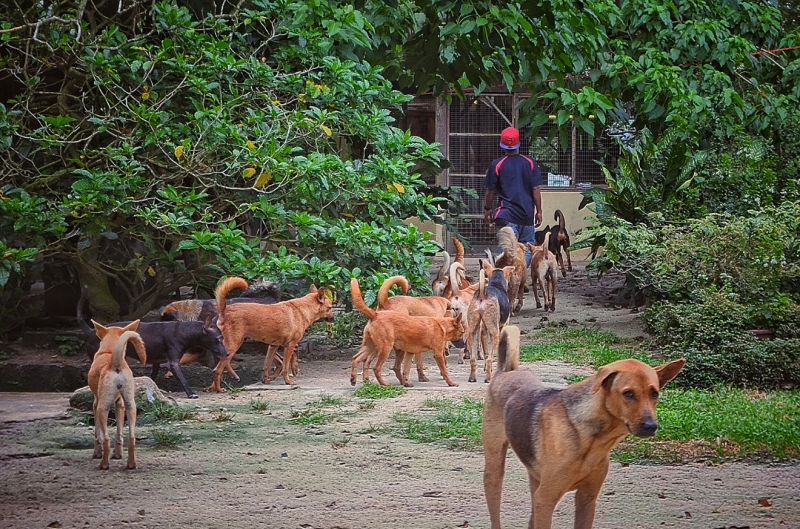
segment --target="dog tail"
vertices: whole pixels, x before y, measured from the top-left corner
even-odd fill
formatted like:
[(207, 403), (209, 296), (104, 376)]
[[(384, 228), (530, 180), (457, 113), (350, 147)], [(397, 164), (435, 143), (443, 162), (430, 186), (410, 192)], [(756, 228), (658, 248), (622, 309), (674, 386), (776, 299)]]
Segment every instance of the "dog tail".
[(508, 226), (505, 226), (498, 231), (498, 245), (503, 249), (503, 253), (514, 257), (517, 244), (517, 238), (512, 228)]
[(142, 364), (146, 364), (146, 355), (145, 346), (143, 341), (138, 333), (134, 331), (126, 331), (121, 334), (116, 344), (112, 357), (112, 369), (118, 371), (124, 363), (125, 353), (128, 341), (132, 343)]
[(554, 215), (554, 220), (555, 220), (559, 223), (559, 227), (562, 232), (565, 231), (565, 220), (563, 214), (560, 210), (561, 209), (556, 209)]
[(77, 306), (77, 316), (78, 324), (85, 336), (92, 336), (96, 333), (93, 328), (89, 326), (84, 317), (83, 311), (88, 294), (88, 285), (84, 285), (81, 291), (81, 294)]
[(377, 316), (377, 312), (368, 306), (364, 301), (360, 287), (356, 278), (351, 278), (351, 293), (354, 306), (361, 312), (371, 321)]
[(486, 300), (486, 272), (482, 267), (479, 272), (479, 286), (478, 291), (480, 300)]
[(516, 326), (506, 325), (501, 332), (498, 349), (498, 356), (497, 373), (517, 370), (519, 366), (520, 340), (520, 329)]
[(388, 278), (381, 286), (377, 295), (379, 309), (385, 309), (389, 298), (389, 292), (392, 286), (396, 285), (400, 285), (403, 295), (407, 294), (409, 286), (408, 280), (404, 276), (398, 275)]
[(549, 247), (549, 242), (551, 234), (549, 230), (545, 235), (544, 241), (542, 246), (542, 250), (544, 253), (543, 255), (545, 260), (549, 259), (550, 252), (548, 251)]
[(236, 277), (228, 277), (218, 286), (215, 292), (215, 296), (217, 304), (217, 312), (221, 317), (226, 307), (226, 299), (228, 295), (232, 290), (237, 289), (247, 290), (248, 286), (247, 281), (242, 278)]
[(459, 286), (461, 283), (461, 279), (464, 275), (465, 271), (463, 264), (457, 261), (450, 266), (449, 273), (449, 279), (450, 287), (454, 297), (460, 297)]
[(454, 246), (456, 250), (456, 254), (455, 261), (463, 264), (465, 255), (465, 249), (461, 241), (457, 237), (453, 237), (452, 241)]

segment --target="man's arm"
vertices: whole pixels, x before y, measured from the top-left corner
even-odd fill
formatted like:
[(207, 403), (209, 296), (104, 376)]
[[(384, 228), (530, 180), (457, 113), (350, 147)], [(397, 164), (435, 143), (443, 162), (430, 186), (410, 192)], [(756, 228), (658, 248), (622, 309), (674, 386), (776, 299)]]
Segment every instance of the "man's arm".
[(484, 219), (487, 224), (491, 224), (493, 221), (493, 215), (494, 203), (495, 191), (488, 189), (486, 191), (484, 203)]
[(533, 196), (535, 207), (535, 215), (534, 226), (539, 227), (542, 223), (542, 217), (541, 194), (539, 185), (533, 188)]

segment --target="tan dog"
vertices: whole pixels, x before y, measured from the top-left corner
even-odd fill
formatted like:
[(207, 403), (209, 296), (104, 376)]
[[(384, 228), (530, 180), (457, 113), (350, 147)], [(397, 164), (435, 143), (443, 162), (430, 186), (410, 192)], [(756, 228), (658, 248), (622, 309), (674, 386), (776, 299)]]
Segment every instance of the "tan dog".
[[(455, 262), (451, 265), (450, 272), (450, 279), (449, 283), (455, 286), (449, 292), (449, 298), (451, 305), (451, 312), (455, 315), (461, 314), (466, 316), (468, 307), (471, 302), (473, 297), (479, 286), (479, 283), (462, 287), (466, 276), (463, 264), (459, 262)], [(460, 343), (463, 344), (459, 349), (458, 356), (458, 363), (463, 365), (465, 356), (467, 359), (470, 354), (466, 346), (469, 329), (466, 318), (462, 318), (462, 323), (464, 326), (464, 335)]]
[(382, 377), (381, 371), (393, 348), (395, 349), (395, 362), (393, 370), (401, 384), (410, 387), (410, 382), (404, 377), (401, 367), (406, 353), (412, 354), (433, 351), (435, 360), (446, 383), (450, 386), (458, 386), (448, 375), (444, 353), (448, 342), (459, 339), (463, 333), (460, 317), (416, 317), (393, 311), (375, 311), (365, 304), (356, 278), (351, 278), (351, 290), (354, 306), (370, 320), (363, 331), (362, 345), (357, 354), (353, 356), (351, 368), (351, 385), (355, 385), (357, 380), (357, 367), (359, 362), (364, 362), (363, 379), (368, 381), (367, 359), (375, 357), (376, 361), (373, 371), (379, 384), (388, 385)]
[(554, 218), (559, 224), (551, 229), (551, 239), (548, 247), (555, 256), (562, 272), (563, 277), (566, 277), (566, 271), (561, 251), (563, 250), (566, 255), (567, 263), (567, 269), (571, 272), (573, 270), (569, 248), (571, 244), (569, 234), (566, 229), (564, 215), (558, 208), (554, 214)]
[(522, 308), (524, 301), (524, 289), (525, 285), (527, 268), (526, 263), (526, 250), (524, 245), (517, 242), (516, 236), (512, 228), (505, 226), (498, 231), (498, 240), (499, 246), (503, 249), (503, 253), (496, 257), (492, 265), (497, 268), (502, 268), (508, 266), (513, 267), (513, 272), (508, 278), (508, 283), (507, 290), (509, 302), (512, 309), (512, 314), (517, 314)]
[[(413, 297), (405, 295), (408, 291), (409, 285), (407, 279), (402, 276), (393, 276), (384, 281), (379, 290), (377, 298), (379, 310), (391, 310), (404, 313), (413, 316), (442, 317), (447, 316), (451, 306), (450, 301), (444, 297), (436, 296)], [(424, 367), (421, 352), (415, 355), (418, 380), (427, 383), (428, 379), (424, 372)], [(405, 355), (403, 370), (404, 379), (409, 382), (409, 377), (412, 355)], [(388, 294), (394, 285), (400, 285), (403, 295), (394, 296), (390, 298)], [(372, 359), (366, 359), (364, 366), (366, 370)]]
[(532, 371), (517, 369), (519, 353), (519, 332), (508, 326), (504, 331), (498, 353), (498, 370), (488, 388), (484, 404), (482, 434), (485, 458), (484, 487), (492, 529), (500, 529), (500, 505), (507, 451), (510, 446), (527, 469), (531, 489), (532, 509), (528, 529), (551, 529), (553, 510), (567, 492), (576, 491), (574, 529), (590, 529), (593, 524), (597, 498), (609, 468), (609, 455), (614, 446), (629, 434), (644, 438), (653, 436), (657, 430), (656, 404), (661, 388), (678, 374), (685, 364), (683, 358), (655, 368), (633, 359), (621, 360), (602, 367), (592, 377), (564, 389), (545, 386)]
[(538, 287), (542, 290), (545, 310), (555, 311), (558, 278), (557, 271), (557, 261), (555, 256), (548, 248), (548, 243), (551, 235), (548, 231), (541, 246), (534, 246), (528, 242), (528, 248), (532, 251), (531, 270), (532, 288), (537, 308), (542, 308), (542, 304), (539, 299), (538, 292)]
[(232, 277), (224, 280), (215, 291), (219, 315), (217, 324), (223, 334), (225, 348), (229, 351), (229, 356), (219, 361), (213, 371), (214, 378), (212, 384), (205, 391), (222, 392), (221, 381), (223, 372), (241, 346), (246, 337), (269, 346), (262, 372), (262, 381), (266, 384), (277, 378), (278, 370), (271, 374), (269, 370), (275, 360), (278, 349), (284, 347), (283, 365), (280, 371), (286, 384), (294, 384), (289, 375), (295, 349), (308, 327), (317, 320), (333, 321), (332, 303), (323, 291), (312, 285), (309, 294), (299, 298), (269, 305), (254, 303), (241, 303), (226, 305), (226, 296), (232, 290), (238, 288), (247, 289), (247, 283), (244, 279)]
[(479, 287), (470, 304), (467, 313), (468, 326), (470, 330), (467, 336), (467, 346), (470, 352), (470, 371), (469, 382), (476, 382), (477, 351), (480, 346), (485, 356), (485, 382), (490, 382), (492, 374), (491, 368), (499, 343), (500, 332), (508, 322), (511, 314), (511, 308), (507, 294), (507, 278), (512, 275), (514, 271), (513, 267), (509, 266), (497, 270), (485, 261), (479, 273)]
[(88, 375), (89, 386), (94, 396), (93, 408), (95, 428), (95, 437), (93, 458), (101, 460), (99, 468), (106, 471), (109, 467), (110, 441), (107, 428), (108, 416), (112, 405), (114, 405), (117, 429), (114, 449), (112, 459), (121, 459), (123, 443), (122, 435), (126, 416), (129, 424), (127, 469), (135, 469), (137, 465), (135, 454), (135, 428), (137, 413), (135, 398), (135, 384), (133, 374), (125, 359), (125, 353), (128, 341), (132, 342), (141, 363), (146, 365), (146, 353), (144, 343), (139, 335), (135, 332), (141, 320), (137, 320), (124, 327), (106, 327), (92, 320), (97, 335), (101, 341), (98, 349), (94, 356)]

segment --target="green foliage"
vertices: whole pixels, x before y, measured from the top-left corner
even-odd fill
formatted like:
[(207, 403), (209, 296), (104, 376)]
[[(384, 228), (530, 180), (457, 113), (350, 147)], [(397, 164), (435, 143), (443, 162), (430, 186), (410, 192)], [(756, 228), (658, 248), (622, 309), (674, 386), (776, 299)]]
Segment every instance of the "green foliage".
[(267, 411), (269, 407), (267, 402), (266, 402), (261, 399), (250, 399), (250, 409), (254, 411)]
[(154, 403), (148, 402), (142, 405), (137, 420), (139, 420), (144, 424), (159, 421), (181, 421), (195, 418), (197, 413), (194, 409), (183, 406), (172, 406), (163, 404), (158, 402)]
[[(61, 1), (50, 7), (58, 20), (48, 19), (35, 39), (23, 31), (3, 34), (15, 47), (28, 50), (25, 59), (6, 58), (20, 94), (0, 110), (0, 158), (5, 169), (0, 179), (0, 244), (23, 253), (8, 252), (0, 266), (0, 282), (7, 282), (9, 273), (34, 257), (47, 268), (65, 265), (93, 288), (86, 276), (107, 277), (124, 317), (137, 317), (153, 307), (158, 297), (190, 283), (212, 291), (220, 275), (264, 276), (284, 283), (290, 295), (295, 282), (342, 287), (354, 268), (389, 274), (403, 273), (416, 285), (424, 284), (430, 256), (438, 247), (425, 233), (400, 221), (409, 217), (432, 219), (446, 200), (426, 193), (416, 165), (440, 166), (442, 159), (439, 148), (392, 126), (392, 114), (411, 98), (392, 89), (381, 68), (358, 58), (356, 51), (371, 47), (375, 27), (350, 5), (252, 1), (197, 16), (180, 4), (145, 2), (139, 9), (148, 15), (141, 21), (124, 12), (110, 17), (90, 6), (93, 25), (81, 25), (70, 5)], [(64, 59), (63, 80), (42, 83), (54, 53)], [(25, 12), (8, 14), (22, 22), (42, 19), (45, 7), (37, 4)]]

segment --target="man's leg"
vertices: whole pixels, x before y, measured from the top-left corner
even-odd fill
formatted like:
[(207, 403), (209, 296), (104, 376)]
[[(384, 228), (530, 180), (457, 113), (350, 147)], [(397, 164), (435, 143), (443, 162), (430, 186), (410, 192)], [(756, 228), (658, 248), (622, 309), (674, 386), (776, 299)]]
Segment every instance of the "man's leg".
[(526, 244), (529, 243), (535, 245), (535, 226), (515, 226), (515, 231), (517, 234), (517, 240), (526, 247), (526, 266), (529, 267), (532, 259), (532, 253)]

